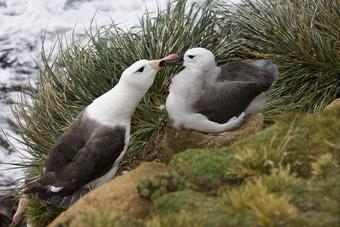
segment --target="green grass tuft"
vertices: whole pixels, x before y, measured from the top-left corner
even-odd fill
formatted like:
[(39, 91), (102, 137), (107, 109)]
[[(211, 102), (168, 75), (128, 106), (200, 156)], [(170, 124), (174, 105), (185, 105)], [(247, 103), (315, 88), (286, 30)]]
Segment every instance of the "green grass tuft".
[(96, 226), (105, 227), (118, 227), (122, 226), (133, 227), (140, 227), (144, 226), (142, 222), (137, 220), (132, 219), (116, 213), (106, 210), (105, 211), (102, 207), (97, 209), (86, 209), (80, 212), (76, 213), (72, 219), (67, 221), (67, 226), (72, 227), (80, 227), (78, 226), (87, 227), (92, 227)]

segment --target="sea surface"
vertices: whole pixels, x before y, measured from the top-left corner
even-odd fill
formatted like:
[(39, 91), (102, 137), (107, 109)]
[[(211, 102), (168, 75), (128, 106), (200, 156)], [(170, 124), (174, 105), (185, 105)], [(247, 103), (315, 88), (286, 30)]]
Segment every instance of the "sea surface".
[[(24, 160), (30, 157), (22, 148), (21, 144), (17, 142), (17, 135), (12, 131), (7, 118), (13, 119), (10, 105), (16, 103), (18, 99), (18, 90), (21, 86), (28, 91), (30, 81), (33, 85), (37, 78), (38, 73), (38, 69), (37, 65), (41, 65), (40, 57), (42, 46), (42, 36), (45, 36), (44, 48), (48, 52), (53, 44), (57, 41), (58, 36), (66, 37), (65, 40), (70, 39), (73, 31), (76, 37), (81, 37), (90, 26), (92, 22), (93, 27), (100, 27), (105, 25), (109, 25), (113, 21), (123, 28), (129, 29), (131, 26), (138, 25), (138, 18), (142, 16), (147, 8), (149, 12), (156, 12), (158, 8), (165, 9), (167, 4), (167, 0), (127, 0), (123, 1), (119, 0), (0, 0), (0, 128), (3, 132), (0, 131), (0, 162), (5, 163), (20, 163)], [(13, 165), (0, 164), (0, 185), (7, 185), (0, 187), (0, 195), (4, 195), (8, 190), (18, 184), (16, 180), (24, 177), (21, 169), (13, 169)], [(239, 0), (227, 1), (230, 2), (239, 2)]]

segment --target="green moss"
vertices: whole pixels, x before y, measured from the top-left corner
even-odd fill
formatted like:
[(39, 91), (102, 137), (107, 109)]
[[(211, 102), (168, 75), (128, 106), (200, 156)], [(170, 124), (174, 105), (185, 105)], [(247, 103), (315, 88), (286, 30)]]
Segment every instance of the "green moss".
[(176, 213), (180, 212), (184, 210), (193, 210), (202, 207), (203, 203), (208, 199), (202, 193), (196, 192), (189, 190), (185, 190), (181, 191), (169, 193), (163, 196), (155, 201), (155, 204), (151, 212), (154, 215), (166, 215), (170, 213)]
[(299, 219), (295, 224), (295, 226), (326, 226), (324, 227), (331, 226), (338, 226), (340, 222), (339, 214), (337, 216), (330, 213), (324, 212), (307, 211), (302, 214)]
[[(291, 195), (292, 201), (299, 209), (302, 213), (303, 212), (299, 220), (304, 223), (308, 223), (308, 225), (312, 225), (319, 226), (334, 226), (340, 222), (340, 170), (336, 169), (329, 173), (327, 177), (316, 179), (309, 182), (305, 182), (300, 185), (295, 185), (288, 190), (288, 193)], [(307, 217), (313, 217), (310, 219)]]
[(198, 190), (209, 190), (216, 189), (221, 182), (221, 178), (229, 165), (232, 161), (233, 157), (220, 150), (216, 149), (209, 150), (203, 149), (202, 150), (196, 149), (192, 149), (178, 154), (171, 160), (170, 165), (172, 167), (181, 174), (187, 179), (192, 182), (196, 185)]

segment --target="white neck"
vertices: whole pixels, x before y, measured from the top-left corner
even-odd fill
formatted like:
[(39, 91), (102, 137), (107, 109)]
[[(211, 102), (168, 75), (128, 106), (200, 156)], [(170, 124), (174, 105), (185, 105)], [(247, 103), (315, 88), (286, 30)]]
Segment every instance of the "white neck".
[(204, 95), (204, 91), (205, 87), (210, 85), (214, 83), (220, 72), (220, 67), (214, 67), (207, 71), (204, 71), (190, 67), (183, 70), (172, 79), (172, 83), (170, 88), (170, 92), (171, 91), (177, 94), (175, 95), (181, 96), (183, 100), (187, 100), (188, 103), (193, 103), (197, 100), (193, 100), (193, 98), (198, 99), (203, 95)]
[(98, 121), (104, 124), (112, 125), (121, 124), (130, 124), (131, 117), (134, 111), (147, 90), (142, 90), (123, 82), (119, 82), (115, 87), (96, 99), (86, 108), (86, 112), (89, 117)]

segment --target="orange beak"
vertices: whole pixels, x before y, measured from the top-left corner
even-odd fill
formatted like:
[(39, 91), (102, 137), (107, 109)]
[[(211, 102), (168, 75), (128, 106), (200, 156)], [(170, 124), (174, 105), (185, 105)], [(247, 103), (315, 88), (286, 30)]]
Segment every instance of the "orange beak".
[(162, 68), (159, 63), (164, 60), (169, 60), (173, 59), (178, 58), (178, 55), (176, 54), (172, 54), (162, 59), (149, 61), (149, 63), (153, 69), (160, 70)]

